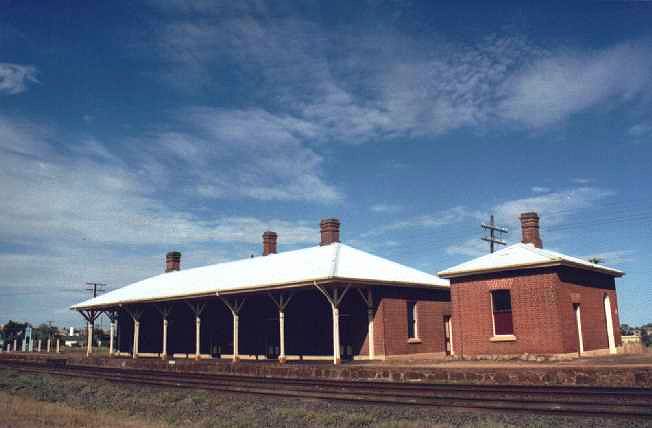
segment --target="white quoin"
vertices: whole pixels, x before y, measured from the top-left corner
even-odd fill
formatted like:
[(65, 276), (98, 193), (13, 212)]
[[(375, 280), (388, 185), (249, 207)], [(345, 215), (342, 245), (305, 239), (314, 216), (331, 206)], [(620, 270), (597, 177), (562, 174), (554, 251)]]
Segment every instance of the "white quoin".
[(198, 360), (200, 359), (200, 341), (201, 323), (201, 319), (198, 315), (196, 318), (196, 344), (195, 355), (195, 359)]
[(140, 322), (136, 320), (134, 320), (134, 326), (133, 345), (132, 358), (135, 359), (137, 358), (139, 349), (139, 332)]
[(115, 321), (111, 321), (110, 325), (110, 329), (109, 348), (109, 356), (112, 356), (114, 352), (114, 346), (115, 326)]

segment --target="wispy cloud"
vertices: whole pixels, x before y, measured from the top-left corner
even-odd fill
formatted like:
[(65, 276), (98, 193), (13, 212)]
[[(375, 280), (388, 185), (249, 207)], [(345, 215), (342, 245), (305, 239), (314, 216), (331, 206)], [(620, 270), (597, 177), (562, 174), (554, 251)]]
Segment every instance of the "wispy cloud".
[(374, 212), (381, 213), (394, 213), (398, 212), (402, 210), (402, 206), (395, 204), (381, 203), (377, 203), (379, 204), (374, 204), (370, 206), (370, 210)]
[(618, 265), (634, 261), (636, 260), (635, 255), (635, 251), (631, 250), (616, 250), (614, 251), (610, 251), (590, 254), (579, 257), (586, 260), (593, 259), (598, 259), (602, 261), (601, 263), (609, 265)]
[[(509, 241), (520, 241), (520, 232), (519, 215), (524, 212), (535, 211), (540, 215), (542, 228), (544, 229), (564, 224), (578, 212), (597, 205), (602, 200), (616, 194), (611, 190), (592, 187), (579, 187), (568, 190), (546, 193), (541, 195), (505, 201), (494, 206), (488, 211), (494, 214), (497, 223), (510, 229)], [(488, 245), (477, 238), (470, 238), (460, 243), (456, 243), (447, 247), (446, 253), (475, 257), (486, 254)], [(479, 217), (487, 217), (482, 212)]]
[(627, 135), (632, 138), (635, 142), (652, 141), (652, 123), (643, 122), (632, 126), (627, 130)]
[(37, 75), (37, 71), (35, 67), (29, 65), (25, 65), (8, 63), (0, 63), (0, 94), (14, 95), (26, 91), (30, 83), (38, 83)]
[(531, 191), (534, 193), (546, 193), (550, 191), (550, 188), (546, 187), (539, 186), (535, 186), (531, 188)]
[(481, 214), (476, 211), (470, 210), (464, 207), (454, 207), (454, 208), (443, 210), (433, 214), (423, 215), (413, 217), (391, 223), (385, 225), (371, 230), (361, 235), (363, 238), (368, 237), (381, 235), (389, 232), (417, 228), (436, 228), (464, 221), (470, 218), (479, 219)]
[(650, 89), (652, 82), (652, 59), (650, 45), (646, 43), (625, 43), (603, 50), (588, 53), (574, 52), (552, 54), (533, 62), (524, 69), (515, 74), (503, 83), (504, 99), (499, 106), (502, 116), (534, 127), (541, 127), (564, 119), (573, 114), (603, 103), (609, 99), (609, 104), (631, 100)]
[[(199, 2), (159, 5), (166, 18), (156, 36), (157, 52), (166, 67), (162, 77), (177, 87), (193, 90), (220, 85), (219, 77), (210, 71), (224, 64), (229, 64), (246, 98), (259, 104), (270, 104), (270, 110), (279, 111), (311, 124), (315, 129), (314, 139), (360, 143), (400, 137), (435, 136), (464, 127), (486, 132), (507, 122), (527, 127), (541, 128), (564, 120), (576, 113), (612, 100), (631, 102), (650, 89), (652, 69), (652, 48), (648, 42), (624, 43), (588, 52), (561, 47), (541, 48), (520, 34), (501, 33), (465, 43), (455, 42), (435, 33), (424, 39), (387, 29), (358, 31), (345, 27), (327, 31), (317, 23), (286, 14), (271, 16), (264, 4), (244, 4), (236, 7), (212, 6)], [(623, 66), (632, 71), (625, 77), (622, 73)]]

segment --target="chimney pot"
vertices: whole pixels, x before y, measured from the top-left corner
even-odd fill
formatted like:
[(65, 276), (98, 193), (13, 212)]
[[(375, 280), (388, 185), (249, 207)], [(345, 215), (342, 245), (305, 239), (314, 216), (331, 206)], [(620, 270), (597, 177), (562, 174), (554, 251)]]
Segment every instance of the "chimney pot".
[(177, 251), (171, 251), (166, 254), (166, 267), (165, 272), (178, 271), (180, 270), (180, 265), (181, 253)]
[(263, 240), (263, 257), (268, 255), (277, 253), (277, 240), (278, 234), (272, 231), (267, 231), (262, 234)]
[(340, 223), (339, 219), (333, 218), (323, 219), (320, 222), (321, 241), (320, 244), (321, 246), (328, 245), (333, 243), (340, 242)]
[(522, 242), (528, 244), (526, 243), (531, 243), (537, 248), (543, 248), (539, 228), (539, 215), (535, 212), (527, 212), (521, 214), (520, 218), (522, 231)]

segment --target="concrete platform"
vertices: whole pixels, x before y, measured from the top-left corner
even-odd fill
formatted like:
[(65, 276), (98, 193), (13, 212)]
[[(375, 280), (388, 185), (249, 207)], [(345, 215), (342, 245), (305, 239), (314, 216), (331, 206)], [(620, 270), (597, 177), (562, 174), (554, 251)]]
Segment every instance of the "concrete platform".
[(652, 388), (652, 353), (585, 358), (560, 362), (501, 361), (409, 360), (396, 360), (381, 362), (367, 362), (357, 361), (335, 366), (327, 362), (294, 362), (283, 364), (267, 361), (242, 361), (236, 364), (226, 360), (174, 360), (115, 358), (97, 355), (87, 358), (82, 354), (2, 353), (0, 357), (0, 365), (3, 360), (29, 360), (45, 364), (48, 359), (66, 359), (69, 364), (89, 366), (114, 367), (160, 370), (180, 372), (226, 374), (244, 376), (294, 378), (347, 379), (365, 381), (437, 383), (478, 384), (541, 385), (562, 385)]

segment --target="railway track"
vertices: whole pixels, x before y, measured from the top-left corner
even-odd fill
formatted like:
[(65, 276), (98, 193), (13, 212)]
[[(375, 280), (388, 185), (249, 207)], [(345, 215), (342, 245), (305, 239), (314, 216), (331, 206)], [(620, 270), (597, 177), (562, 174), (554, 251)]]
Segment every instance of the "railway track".
[(291, 397), (333, 399), (359, 402), (438, 406), (509, 411), (567, 414), (577, 415), (626, 416), (652, 417), (652, 390), (639, 388), (616, 388), (573, 386), (528, 386), (413, 383), (403, 383), (380, 381), (274, 378), (141, 369), (88, 366), (67, 362), (63, 360), (50, 360), (46, 363), (14, 359), (10, 360), (2, 359), (0, 365), (24, 371), (107, 380), (114, 382), (256, 394), (273, 395)]

